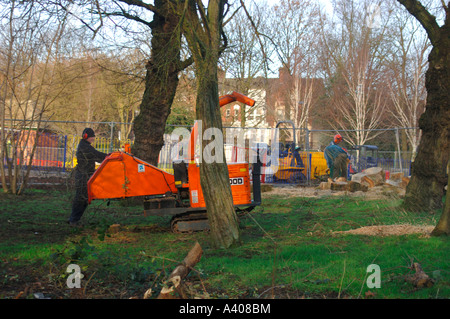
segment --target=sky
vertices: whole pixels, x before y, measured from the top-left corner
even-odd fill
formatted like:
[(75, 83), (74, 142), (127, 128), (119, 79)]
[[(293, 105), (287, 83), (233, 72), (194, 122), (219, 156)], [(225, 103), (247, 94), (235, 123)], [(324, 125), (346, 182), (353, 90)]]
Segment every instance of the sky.
[[(325, 8), (327, 12), (331, 14), (333, 10), (331, 0), (317, 0), (321, 3), (322, 3)], [(270, 5), (274, 5), (279, 4), (280, 1), (278, 0), (261, 0), (262, 1), (266, 2)], [(254, 0), (256, 1), (254, 2), (259, 2), (260, 0)]]

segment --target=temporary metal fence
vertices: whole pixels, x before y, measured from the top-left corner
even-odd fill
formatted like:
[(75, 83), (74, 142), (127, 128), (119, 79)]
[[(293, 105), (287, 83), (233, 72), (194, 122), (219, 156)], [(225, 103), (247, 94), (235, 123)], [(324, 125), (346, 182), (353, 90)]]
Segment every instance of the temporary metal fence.
[[(264, 161), (262, 179), (262, 183), (293, 183), (303, 185), (310, 185), (322, 179), (326, 174), (327, 166), (323, 154), (323, 150), (330, 142), (337, 131), (331, 130), (311, 130), (295, 128), (293, 133), (288, 127), (286, 134), (278, 134), (278, 140), (279, 155), (276, 162)], [(76, 149), (80, 139), (80, 135), (68, 134), (39, 133), (40, 137), (31, 164), (33, 169), (66, 171), (73, 169), (76, 165)], [(352, 155), (352, 165), (349, 170), (354, 169), (357, 173), (371, 166), (378, 166), (389, 172), (403, 172), (409, 176), (411, 171), (411, 154), (401, 149), (401, 144), (406, 145), (405, 141), (399, 139), (399, 129), (386, 129), (378, 133), (383, 142), (379, 148), (377, 158), (357, 156), (353, 151), (349, 150)], [(274, 142), (275, 128), (246, 128), (224, 127), (225, 156), (228, 163), (251, 161), (251, 156), (254, 156), (255, 145), (259, 148), (264, 150), (266, 157), (275, 147)], [(133, 139), (119, 139), (120, 135), (114, 129), (120, 124), (130, 124), (130, 123), (96, 122), (111, 127), (110, 131), (104, 129), (106, 136), (98, 136), (93, 146), (100, 151), (107, 153), (123, 149), (125, 144), (133, 144)], [(158, 166), (171, 173), (174, 155), (179, 153), (180, 144), (177, 138), (166, 133), (164, 144), (160, 152)], [(245, 145), (235, 145), (237, 132), (242, 132)], [(21, 146), (20, 151), (31, 155), (32, 144)], [(296, 134), (297, 145), (292, 146), (293, 134)], [(23, 165), (27, 165), (29, 157), (25, 156)], [(95, 122), (72, 122), (87, 125)], [(342, 134), (348, 131), (338, 131)]]

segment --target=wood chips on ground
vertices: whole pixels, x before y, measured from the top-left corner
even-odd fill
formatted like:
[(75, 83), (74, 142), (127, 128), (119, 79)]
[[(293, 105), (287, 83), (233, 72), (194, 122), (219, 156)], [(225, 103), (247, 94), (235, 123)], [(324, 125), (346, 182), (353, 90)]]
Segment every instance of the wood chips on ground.
[(434, 226), (418, 226), (406, 224), (401, 224), (399, 225), (386, 225), (368, 226), (350, 230), (346, 231), (337, 231), (332, 234), (352, 234), (372, 236), (397, 236), (413, 234), (421, 234), (426, 237), (428, 237), (434, 228)]
[(321, 190), (316, 187), (301, 187), (289, 185), (278, 186), (273, 186), (263, 191), (262, 195), (263, 197), (272, 196), (281, 196), (286, 198), (299, 197), (308, 197), (317, 198), (329, 196), (337, 196), (335, 197), (346, 195), (346, 196), (359, 197), (363, 199), (371, 200), (400, 197), (404, 195), (405, 190), (400, 188), (387, 185), (372, 187), (367, 192), (359, 191), (354, 192), (326, 190)]
[[(285, 186), (279, 187), (276, 186), (263, 193), (263, 197), (268, 196), (277, 195), (290, 198), (291, 197), (312, 197), (335, 196), (341, 196), (343, 195), (359, 197), (366, 200), (381, 199), (392, 198), (393, 195), (403, 195), (404, 190), (396, 187), (380, 186), (370, 188), (368, 192), (348, 192), (325, 190), (321, 190), (316, 187), (305, 187)], [(429, 237), (435, 226), (422, 225), (399, 224), (397, 225), (386, 225), (368, 226), (346, 231), (337, 231), (332, 233), (333, 235), (340, 234), (351, 234), (373, 236), (398, 236), (414, 234), (419, 234), (423, 237)], [(401, 190), (403, 193), (399, 193)]]

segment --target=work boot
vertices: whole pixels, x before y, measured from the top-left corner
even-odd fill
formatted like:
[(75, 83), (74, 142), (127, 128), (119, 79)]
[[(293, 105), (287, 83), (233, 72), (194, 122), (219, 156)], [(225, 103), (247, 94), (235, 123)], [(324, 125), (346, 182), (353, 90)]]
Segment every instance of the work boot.
[(78, 221), (68, 221), (68, 224), (73, 227), (82, 227), (81, 223)]

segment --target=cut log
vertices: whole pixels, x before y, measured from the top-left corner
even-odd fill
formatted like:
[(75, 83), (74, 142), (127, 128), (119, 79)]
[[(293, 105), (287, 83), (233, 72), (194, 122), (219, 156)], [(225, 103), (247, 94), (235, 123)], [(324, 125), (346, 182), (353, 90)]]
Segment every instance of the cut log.
[(330, 185), (332, 185), (327, 182), (322, 182), (320, 183), (318, 188), (322, 190), (326, 190), (330, 189)]
[(364, 192), (368, 191), (368, 186), (354, 181), (350, 181), (346, 182), (332, 182), (329, 189), (336, 191), (350, 191), (348, 192), (364, 191)]
[(406, 280), (414, 285), (415, 287), (420, 288), (432, 287), (434, 284), (434, 280), (429, 277), (423, 270), (420, 264), (416, 263), (414, 263), (411, 268), (417, 272), (414, 275), (407, 277)]
[(372, 167), (374, 168), (369, 168), (360, 173), (354, 174), (352, 177), (352, 181), (360, 183), (370, 188), (377, 186), (383, 185), (385, 181), (385, 174), (382, 168), (380, 167)]
[(347, 189), (347, 182), (332, 182), (331, 185), (330, 189), (336, 191), (346, 191)]
[(361, 184), (367, 186), (369, 188), (374, 188), (372, 187), (376, 186), (374, 181), (366, 175), (361, 178)]
[(364, 176), (366, 176), (366, 174), (364, 173), (359, 173), (352, 175), (352, 176), (351, 180), (357, 182), (361, 183), (361, 181)]
[(391, 173), (390, 176), (389, 180), (390, 179), (392, 181), (401, 181), (404, 176), (404, 173), (402, 172), (398, 172), (400, 173)]
[(362, 184), (354, 181), (349, 181), (348, 183), (347, 190), (351, 192), (361, 191), (366, 192), (368, 191), (368, 186)]
[(367, 175), (365, 176), (375, 183), (374, 184), (374, 186), (379, 186), (384, 184), (385, 180), (385, 174), (382, 168), (380, 167), (373, 167), (365, 170), (362, 172)]
[(182, 263), (177, 266), (172, 272), (166, 282), (167, 287), (164, 287), (161, 291), (157, 299), (185, 299), (186, 297), (184, 290), (182, 281), (184, 279), (200, 260), (203, 252), (201, 247), (199, 243), (197, 242), (184, 259)]
[(373, 175), (382, 174), (380, 175), (384, 176), (383, 171), (384, 170), (380, 167), (371, 167), (364, 170), (363, 171), (364, 174), (369, 175)]
[(403, 177), (401, 180), (400, 187), (406, 189), (407, 185), (409, 184), (410, 178), (406, 177)]

